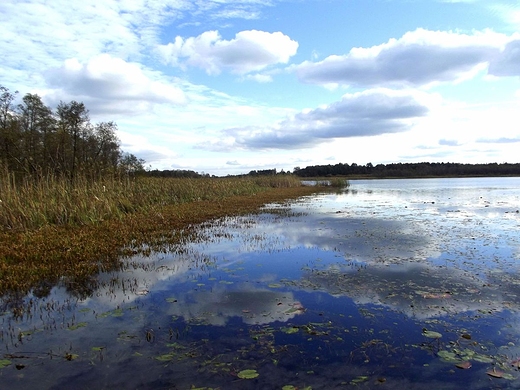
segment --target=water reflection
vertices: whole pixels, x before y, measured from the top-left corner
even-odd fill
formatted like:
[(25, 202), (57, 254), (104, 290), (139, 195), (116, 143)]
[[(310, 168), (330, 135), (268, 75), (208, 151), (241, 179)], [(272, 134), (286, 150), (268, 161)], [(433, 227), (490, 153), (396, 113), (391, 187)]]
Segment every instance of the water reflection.
[[(228, 218), (201, 225), (198, 240), (167, 251), (129, 258), (121, 270), (106, 273), (80, 287), (64, 280), (57, 286), (43, 286), (29, 296), (12, 298), (3, 304), (1, 339), (4, 359), (0, 361), (0, 387), (25, 388), (87, 388), (209, 388), (244, 389), (280, 388), (286, 384), (301, 388), (324, 389), (353, 385), (371, 388), (383, 385), (387, 388), (518, 388), (520, 277), (520, 217), (516, 211), (520, 204), (520, 179), (501, 179), (381, 180), (352, 182), (346, 192), (305, 198), (290, 204), (267, 206), (260, 215)], [(241, 370), (256, 370), (257, 379), (241, 379)]]

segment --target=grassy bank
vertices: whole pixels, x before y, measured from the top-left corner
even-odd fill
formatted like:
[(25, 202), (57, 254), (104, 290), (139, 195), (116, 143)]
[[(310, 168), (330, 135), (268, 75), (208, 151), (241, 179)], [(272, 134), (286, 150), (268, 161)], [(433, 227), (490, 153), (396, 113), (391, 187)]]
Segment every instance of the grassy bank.
[(93, 284), (95, 275), (102, 270), (118, 269), (122, 258), (140, 251), (161, 250), (178, 243), (194, 232), (192, 225), (214, 218), (253, 212), (266, 203), (279, 201), (317, 192), (316, 187), (302, 187), (298, 179), (285, 177), (261, 178), (219, 179), (143, 179), (117, 182), (113, 180), (72, 188), (63, 183), (62, 187), (41, 183), (33, 185), (26, 183), (17, 188), (14, 183), (2, 184), (2, 230), (0, 234), (0, 295), (12, 291), (25, 292), (33, 289), (37, 295), (45, 295), (49, 288), (59, 281), (80, 295), (85, 287)]

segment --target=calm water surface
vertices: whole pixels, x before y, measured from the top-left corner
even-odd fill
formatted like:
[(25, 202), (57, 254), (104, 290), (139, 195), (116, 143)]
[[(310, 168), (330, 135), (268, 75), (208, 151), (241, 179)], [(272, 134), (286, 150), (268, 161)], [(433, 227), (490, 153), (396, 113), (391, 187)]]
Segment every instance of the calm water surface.
[(338, 389), (350, 387), (392, 389), (520, 389), (520, 325), (520, 178), (482, 178), (478, 179), (441, 179), (352, 181), (350, 187), (337, 193), (304, 198), (292, 203), (267, 206), (261, 214), (223, 219), (200, 226), (202, 239), (146, 257), (131, 258), (122, 272), (99, 275), (99, 286), (59, 286), (2, 303), (1, 327), (0, 388), (18, 389), (149, 389)]

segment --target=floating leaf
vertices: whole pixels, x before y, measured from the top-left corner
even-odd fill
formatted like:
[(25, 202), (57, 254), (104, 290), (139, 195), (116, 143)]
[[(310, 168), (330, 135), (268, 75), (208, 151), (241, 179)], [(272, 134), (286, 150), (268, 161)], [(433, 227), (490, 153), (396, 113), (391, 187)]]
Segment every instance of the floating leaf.
[(282, 387), (282, 390), (297, 390), (297, 387), (296, 387), (292, 385), (286, 385)]
[(516, 359), (512, 361), (511, 364), (512, 366), (516, 368), (520, 368), (520, 359)]
[(92, 351), (101, 351), (106, 348), (104, 347), (92, 347)]
[(247, 370), (243, 370), (238, 373), (237, 376), (242, 379), (252, 379), (258, 377), (259, 375), (257, 371), (252, 369), (245, 369)]
[(280, 284), (276, 283), (272, 283), (267, 286), (270, 288), (280, 288), (283, 286)]
[(367, 376), (359, 376), (350, 381), (351, 384), (356, 384), (364, 382), (368, 380), (370, 378)]
[(461, 359), (457, 357), (457, 355), (453, 352), (448, 351), (444, 350), (442, 350), (437, 353), (437, 354), (441, 359), (442, 361), (450, 363), (460, 363), (461, 361)]
[(471, 358), (474, 360), (478, 362), (485, 363), (493, 363), (493, 361), (495, 360), (488, 356), (480, 354), (476, 354)]
[(175, 356), (174, 354), (170, 353), (171, 354), (166, 354), (158, 356), (155, 359), (159, 361), (166, 362), (173, 360)]
[(422, 335), (423, 333), (423, 336), (427, 337), (427, 338), (438, 339), (442, 337), (442, 334), (438, 332), (433, 331), (423, 330)]
[(74, 325), (72, 325), (67, 329), (72, 330), (76, 330), (80, 328), (88, 326), (86, 322), (81, 322)]
[(175, 298), (171, 297), (167, 298), (166, 297), (166, 301), (170, 303), (175, 303), (179, 301)]
[(13, 363), (9, 360), (7, 359), (4, 359), (0, 360), (0, 369), (8, 366), (12, 364)]
[(490, 376), (497, 378), (503, 378), (503, 377), (505, 373), (501, 371), (497, 370), (493, 368), (493, 369), (488, 370), (486, 373), (487, 374)]
[(299, 328), (295, 327), (286, 327), (281, 329), (283, 333), (290, 334), (297, 333), (299, 332)]
[(456, 364), (456, 367), (462, 369), (468, 369), (472, 367), (472, 366), (471, 362), (467, 361), (463, 361), (463, 362)]

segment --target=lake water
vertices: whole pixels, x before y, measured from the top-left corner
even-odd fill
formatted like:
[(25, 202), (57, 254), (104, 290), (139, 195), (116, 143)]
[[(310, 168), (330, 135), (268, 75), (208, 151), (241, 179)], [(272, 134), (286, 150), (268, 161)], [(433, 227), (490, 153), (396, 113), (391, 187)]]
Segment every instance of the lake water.
[(0, 367), (0, 388), (16, 389), (193, 389), (339, 389), (348, 387), (392, 389), (520, 389), (520, 213), (520, 178), (480, 178), (476, 179), (352, 180), (350, 187), (335, 193), (323, 194), (280, 205), (269, 205), (258, 215), (228, 218), (201, 225), (199, 239), (158, 253), (129, 259), (122, 271), (102, 275), (90, 286), (54, 286), (46, 297), (29, 296), (3, 303)]

